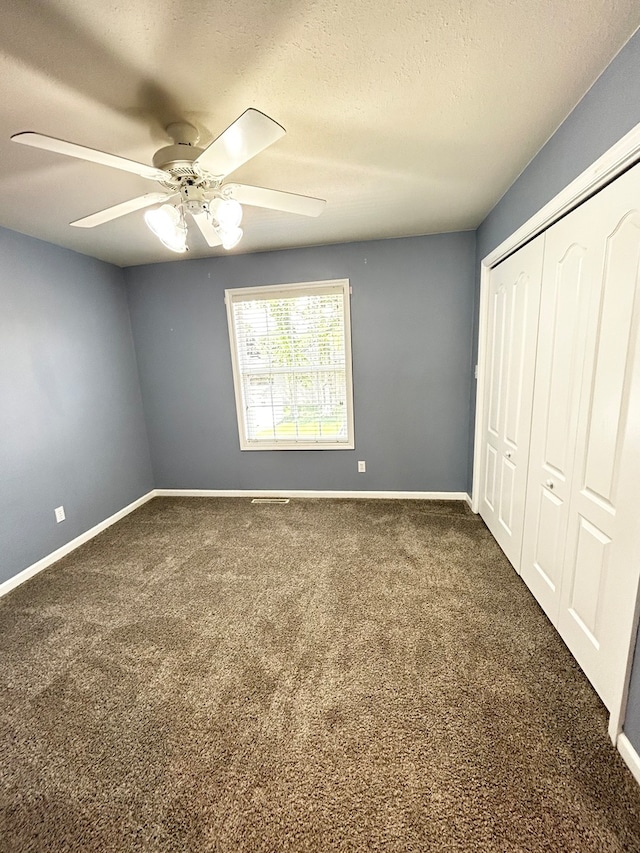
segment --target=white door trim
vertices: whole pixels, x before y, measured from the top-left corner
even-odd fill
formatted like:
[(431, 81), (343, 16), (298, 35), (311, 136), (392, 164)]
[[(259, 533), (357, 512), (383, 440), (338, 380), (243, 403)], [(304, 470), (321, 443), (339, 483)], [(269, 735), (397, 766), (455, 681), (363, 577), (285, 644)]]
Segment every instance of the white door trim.
[(503, 259), (584, 201), (614, 179), (640, 159), (640, 124), (638, 124), (577, 177), (519, 228), (483, 259), (482, 263), (488, 267), (496, 266)]
[[(480, 466), (482, 434), (484, 387), (487, 377), (487, 355), (485, 343), (488, 319), (489, 272), (497, 264), (605, 186), (640, 159), (640, 124), (638, 124), (599, 158), (481, 261), (480, 276), (479, 317), (476, 404), (472, 493), (472, 510), (478, 513), (480, 497)], [(609, 732), (612, 742), (616, 745), (623, 724), (627, 698), (627, 689), (621, 697), (620, 706), (611, 710)], [(629, 639), (626, 667), (629, 674), (634, 649), (636, 632), (635, 627)]]

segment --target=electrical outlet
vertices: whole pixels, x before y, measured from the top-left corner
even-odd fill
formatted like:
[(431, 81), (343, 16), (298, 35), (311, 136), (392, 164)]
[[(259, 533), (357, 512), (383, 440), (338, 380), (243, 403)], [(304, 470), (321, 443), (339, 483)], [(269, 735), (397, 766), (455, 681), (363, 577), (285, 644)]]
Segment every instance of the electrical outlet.
[(366, 471), (366, 463), (364, 460), (360, 460), (359, 462), (358, 460), (358, 472), (361, 473), (365, 473)]
[(66, 516), (65, 515), (64, 507), (61, 506), (54, 509), (55, 514), (56, 522), (59, 523), (65, 520)]

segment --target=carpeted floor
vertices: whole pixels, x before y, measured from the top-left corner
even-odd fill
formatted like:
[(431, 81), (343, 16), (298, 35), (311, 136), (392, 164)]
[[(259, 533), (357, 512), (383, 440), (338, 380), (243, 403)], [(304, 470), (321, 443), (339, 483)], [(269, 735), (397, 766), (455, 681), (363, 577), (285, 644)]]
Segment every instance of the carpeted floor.
[(246, 499), (163, 499), (152, 501), (0, 601), (0, 850), (12, 851), (225, 851), (319, 851), (597, 852), (640, 851), (640, 790), (607, 738), (607, 714), (559, 638), (479, 520), (460, 502), (294, 500), (287, 506), (253, 505)]

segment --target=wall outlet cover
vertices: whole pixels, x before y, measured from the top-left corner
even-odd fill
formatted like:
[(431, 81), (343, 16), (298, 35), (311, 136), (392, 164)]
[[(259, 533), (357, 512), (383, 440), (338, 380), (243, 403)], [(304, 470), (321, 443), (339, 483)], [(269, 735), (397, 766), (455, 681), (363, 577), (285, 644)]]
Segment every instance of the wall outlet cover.
[(59, 523), (65, 520), (66, 516), (65, 515), (64, 507), (60, 505), (60, 507), (55, 508), (55, 514), (56, 522)]

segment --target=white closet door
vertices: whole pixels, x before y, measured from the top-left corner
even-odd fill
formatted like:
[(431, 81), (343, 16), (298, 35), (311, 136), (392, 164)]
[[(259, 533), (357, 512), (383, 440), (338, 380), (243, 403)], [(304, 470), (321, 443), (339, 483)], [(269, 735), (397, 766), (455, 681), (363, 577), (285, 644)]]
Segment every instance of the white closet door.
[(560, 592), (571, 486), (574, 467), (579, 398), (585, 367), (588, 319), (598, 307), (595, 301), (599, 294), (599, 273), (602, 262), (600, 222), (591, 215), (590, 204), (578, 208), (546, 232), (532, 422), (531, 441), (521, 568), (521, 576), (553, 623), (557, 625), (560, 607)]
[(640, 487), (640, 358), (638, 354), (640, 318), (640, 168), (629, 171), (587, 203), (591, 216), (599, 225), (601, 254), (596, 309), (589, 319), (588, 337), (592, 363), (585, 362), (577, 424), (576, 463), (570, 493), (558, 630), (608, 708), (618, 700), (625, 676), (624, 671), (634, 612), (640, 566), (640, 515), (638, 498)]
[(542, 234), (491, 271), (487, 341), (487, 379), (485, 386), (480, 498), (480, 514), (515, 569), (519, 571), (523, 526), (538, 320), (544, 239)]

